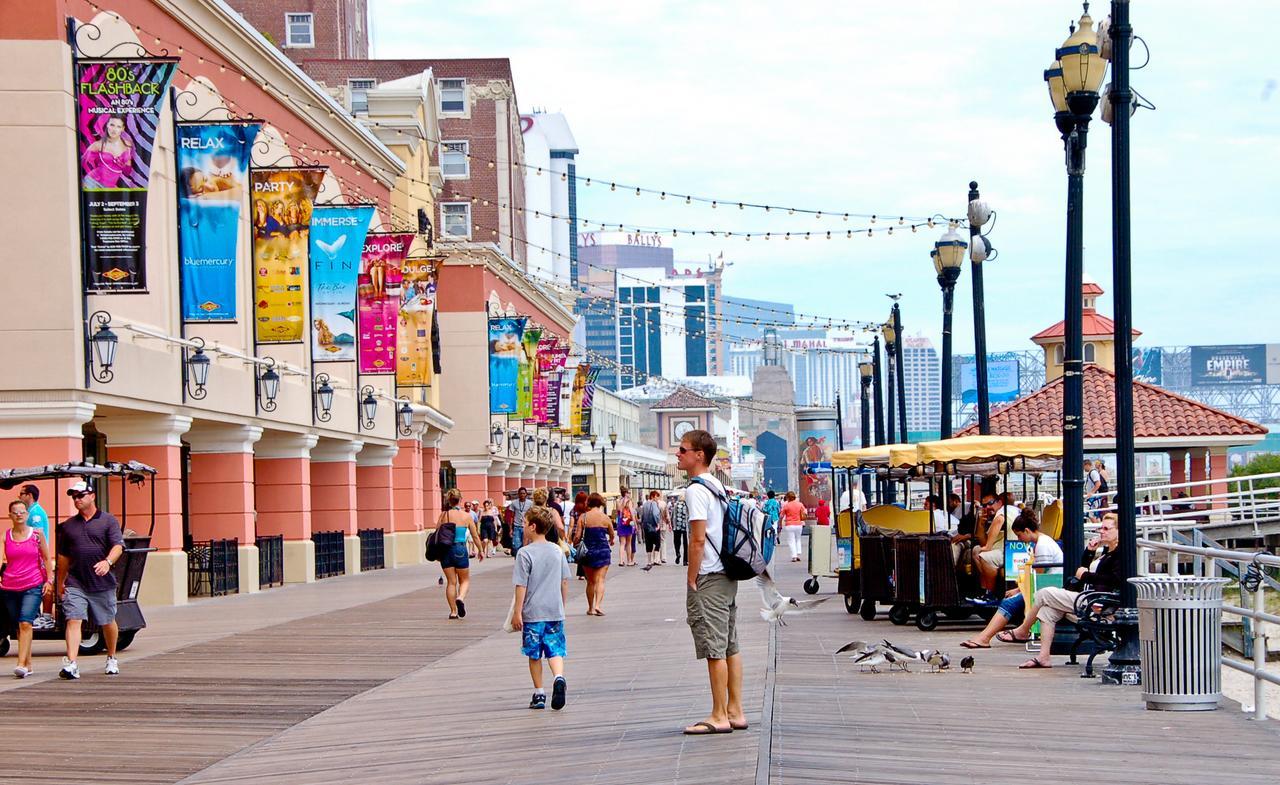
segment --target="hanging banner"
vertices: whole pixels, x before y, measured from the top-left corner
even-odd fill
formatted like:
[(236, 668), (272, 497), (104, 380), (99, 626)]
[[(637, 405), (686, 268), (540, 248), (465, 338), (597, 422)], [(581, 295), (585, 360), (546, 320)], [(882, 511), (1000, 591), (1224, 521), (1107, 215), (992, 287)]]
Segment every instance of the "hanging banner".
[(279, 168), (250, 170), (252, 217), (254, 246), (255, 339), (259, 343), (284, 343), (301, 342), (305, 336), (305, 299), (303, 272), (307, 267), (310, 225), (314, 200), (325, 173), (325, 168)]
[(413, 233), (370, 233), (363, 247), (362, 269), (357, 286), (359, 374), (392, 374), (396, 373), (397, 326), (402, 284), (401, 265), (413, 239)]
[(435, 317), (437, 280), (435, 260), (413, 259), (402, 263), (402, 291), (398, 314), (396, 374), (397, 387), (419, 387), (431, 384), (435, 362), (432, 332)]
[(521, 350), (519, 357), (517, 410), (516, 415), (528, 421), (532, 420), (533, 381), (536, 373), (538, 348), (542, 332), (542, 327), (526, 327), (522, 337)]
[(356, 313), (357, 279), (361, 271), (362, 253), (374, 211), (373, 205), (317, 205), (313, 212), (309, 236), (310, 248), (311, 355), (314, 362), (356, 361)]
[(491, 414), (514, 414), (517, 408), (519, 369), (523, 335), (527, 317), (493, 317), (488, 319), (490, 408)]
[(146, 291), (145, 249), (146, 245), (145, 219), (151, 159), (164, 98), (177, 63), (177, 59), (78, 61), (75, 76), (80, 192), (83, 235), (84, 289), (96, 293)]
[(581, 413), (581, 427), (583, 436), (589, 436), (591, 431), (594, 391), (597, 379), (600, 373), (600, 369), (596, 367), (589, 367), (585, 377), (582, 396)]
[(184, 124), (176, 126), (176, 169), (178, 173), (178, 221), (179, 261), (182, 273), (181, 306), (182, 318), (188, 322), (234, 322), (237, 318), (237, 264), (241, 210), (244, 199), (251, 148), (261, 126), (258, 122), (243, 123)]
[(583, 428), (583, 401), (586, 390), (587, 378), (590, 372), (590, 366), (586, 363), (580, 363), (575, 370), (571, 387), (571, 392), (569, 412), (569, 431), (572, 436), (581, 436), (585, 435)]
[(553, 352), (558, 340), (553, 337), (539, 337), (531, 373), (531, 413), (525, 424), (545, 425), (548, 406), (549, 377), (553, 370)]
[[(560, 393), (563, 370), (568, 354), (568, 346), (559, 344), (558, 339), (552, 338), (541, 340), (539, 351), (539, 374), (535, 381), (534, 418), (538, 426), (559, 427)], [(539, 413), (539, 400), (543, 402)]]

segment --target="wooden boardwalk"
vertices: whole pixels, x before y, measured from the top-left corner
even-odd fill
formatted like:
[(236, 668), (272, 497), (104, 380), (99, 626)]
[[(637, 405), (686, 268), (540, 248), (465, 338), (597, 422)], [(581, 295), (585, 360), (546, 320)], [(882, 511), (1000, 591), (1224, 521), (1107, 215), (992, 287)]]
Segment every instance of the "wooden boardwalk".
[[(749, 731), (714, 737), (683, 737), (679, 727), (704, 716), (708, 705), (704, 665), (694, 660), (683, 608), (683, 569), (611, 569), (605, 618), (585, 618), (581, 582), (572, 582), (568, 640), (569, 706), (562, 712), (527, 710), (530, 688), (517, 637), (498, 630), (509, 603), (509, 559), (488, 562), (475, 572), (466, 621), (447, 621), (434, 567), (411, 568), (287, 588), (275, 594), (221, 599), (150, 613), (151, 626), (122, 660), (122, 676), (102, 677), (99, 657), (85, 660), (81, 682), (51, 680), (58, 652), (48, 643), (37, 646), (39, 680), (0, 684), (0, 716), (9, 730), (18, 721), (42, 751), (5, 760), (0, 783), (460, 783), (1000, 783), (1004, 782), (1271, 783), (1280, 759), (1280, 737), (1273, 723), (1248, 722), (1234, 704), (1212, 713), (1146, 712), (1134, 688), (1111, 688), (1077, 678), (1075, 668), (1020, 673), (1013, 667), (1027, 655), (1014, 645), (979, 653), (975, 674), (864, 674), (833, 651), (848, 640), (886, 637), (908, 646), (942, 648), (959, 660), (958, 642), (973, 628), (920, 631), (847, 615), (837, 600), (792, 619), (770, 646), (770, 628), (754, 615), (758, 594), (744, 585), (740, 598)], [(782, 564), (783, 587), (799, 587), (802, 571)]]

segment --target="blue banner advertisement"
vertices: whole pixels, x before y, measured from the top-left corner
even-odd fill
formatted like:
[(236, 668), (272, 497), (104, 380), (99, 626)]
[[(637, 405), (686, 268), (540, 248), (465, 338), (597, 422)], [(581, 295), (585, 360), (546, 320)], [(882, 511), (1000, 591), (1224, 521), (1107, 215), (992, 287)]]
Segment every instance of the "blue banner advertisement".
[(357, 279), (360, 272), (362, 255), (374, 211), (373, 205), (315, 205), (312, 214), (310, 236), (310, 262), (311, 338), (313, 362), (355, 361), (357, 357), (356, 342)]
[(237, 320), (237, 257), (240, 238), (240, 218), (246, 192), (246, 178), (251, 147), (260, 129), (260, 122), (246, 123), (184, 124), (176, 126), (176, 165), (178, 173), (179, 243), (182, 274), (182, 318), (188, 322), (228, 322)]
[(519, 375), (523, 349), (522, 344), (527, 317), (495, 317), (488, 319), (490, 408), (491, 414), (514, 414), (518, 408)]
[(1158, 348), (1133, 348), (1133, 380), (1155, 385), (1162, 385), (1162, 350)]
[(1226, 385), (1261, 385), (1266, 383), (1267, 349), (1265, 344), (1250, 345), (1190, 346), (1190, 369), (1192, 386)]
[[(987, 364), (989, 399), (991, 403), (1002, 403), (1016, 400), (1020, 394), (1019, 370), (1017, 360), (989, 360)], [(977, 403), (977, 393), (976, 364), (970, 361), (959, 364), (960, 394), (963, 403)]]

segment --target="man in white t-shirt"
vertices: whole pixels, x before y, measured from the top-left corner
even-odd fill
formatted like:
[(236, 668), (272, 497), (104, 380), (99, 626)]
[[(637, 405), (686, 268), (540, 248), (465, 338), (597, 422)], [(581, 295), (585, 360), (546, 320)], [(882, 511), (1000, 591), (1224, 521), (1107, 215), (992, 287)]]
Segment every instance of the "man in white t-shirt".
[(706, 659), (712, 698), (712, 710), (707, 718), (684, 728), (686, 735), (720, 734), (745, 729), (747, 725), (741, 702), (742, 666), (736, 630), (736, 599), (738, 584), (727, 577), (719, 555), (726, 499), (724, 486), (710, 473), (709, 468), (716, 455), (717, 445), (713, 436), (704, 430), (692, 430), (685, 434), (678, 449), (677, 464), (692, 480), (685, 492), (689, 521), (689, 552), (692, 556), (687, 571), (687, 622), (691, 630), (697, 659)]
[(946, 533), (952, 535), (957, 534), (959, 526), (959, 519), (952, 515), (947, 510), (943, 509), (941, 499), (938, 495), (930, 494), (925, 501), (925, 509), (931, 513), (931, 532), (935, 534)]
[(852, 490), (852, 509), (856, 512), (865, 512), (867, 504), (865, 495), (860, 486), (860, 481), (855, 478), (855, 483), (848, 487), (840, 494), (837, 513), (849, 510), (851, 501), (850, 496), (850, 490)]

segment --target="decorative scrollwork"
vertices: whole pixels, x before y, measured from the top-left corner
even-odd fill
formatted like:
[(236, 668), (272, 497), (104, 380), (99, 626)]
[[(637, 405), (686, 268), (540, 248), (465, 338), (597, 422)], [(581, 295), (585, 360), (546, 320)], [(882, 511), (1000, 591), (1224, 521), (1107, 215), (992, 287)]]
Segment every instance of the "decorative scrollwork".
[[(187, 90), (175, 91), (174, 104), (176, 119), (181, 122), (196, 122), (213, 119), (229, 122), (242, 122), (246, 123), (259, 122), (257, 118), (251, 113), (242, 117), (232, 112), (230, 108), (222, 105), (216, 105), (209, 108), (198, 116), (191, 116), (183, 111), (183, 107), (191, 108), (199, 105), (200, 97), (195, 91)], [(222, 112), (225, 116), (210, 118), (213, 113)], [(270, 149), (267, 145), (264, 150)]]
[[(78, 22), (73, 24), (72, 43), (77, 56), (88, 59), (103, 59), (120, 56), (127, 58), (152, 58), (165, 57), (169, 55), (169, 49), (162, 49), (158, 52), (152, 52), (138, 42), (122, 41), (116, 43), (104, 51), (91, 53), (87, 51), (82, 41), (90, 43), (101, 41), (104, 34), (102, 28), (90, 22)], [(116, 51), (126, 46), (125, 54), (118, 55)]]
[[(253, 165), (255, 169), (284, 168), (311, 168), (325, 166), (319, 162), (314, 160), (303, 159), (293, 153), (286, 153), (269, 164), (261, 164), (255, 161)], [(281, 162), (290, 161), (282, 166)], [(257, 144), (255, 142), (255, 153)], [(269, 144), (266, 149), (270, 149)]]

